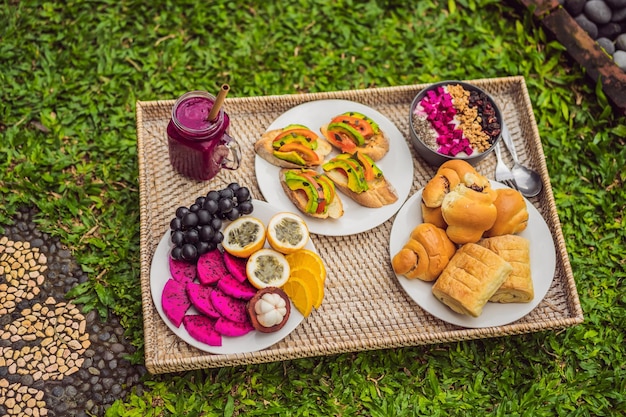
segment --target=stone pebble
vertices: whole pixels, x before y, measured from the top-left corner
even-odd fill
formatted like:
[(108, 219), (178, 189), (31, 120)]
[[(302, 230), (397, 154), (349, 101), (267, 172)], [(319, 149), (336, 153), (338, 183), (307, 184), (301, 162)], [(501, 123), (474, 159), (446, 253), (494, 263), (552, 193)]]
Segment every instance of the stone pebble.
[(5, 227), (5, 234), (0, 236), (0, 416), (24, 415), (29, 416), (103, 416), (110, 405), (116, 400), (124, 397), (132, 390), (142, 393), (141, 377), (147, 372), (143, 366), (133, 365), (126, 358), (135, 351), (124, 338), (124, 329), (113, 315), (102, 323), (95, 310), (83, 314), (80, 308), (65, 299), (65, 294), (78, 283), (90, 279), (73, 260), (70, 250), (56, 240), (38, 230), (32, 219), (36, 211), (24, 207), (15, 215), (15, 225)]
[(612, 57), (616, 65), (623, 70), (622, 59), (622, 53), (615, 57), (616, 52), (626, 50), (626, 39), (623, 38), (626, 33), (626, 0), (564, 0), (560, 2), (564, 8), (574, 19), (581, 28), (593, 39), (594, 39), (603, 50)]

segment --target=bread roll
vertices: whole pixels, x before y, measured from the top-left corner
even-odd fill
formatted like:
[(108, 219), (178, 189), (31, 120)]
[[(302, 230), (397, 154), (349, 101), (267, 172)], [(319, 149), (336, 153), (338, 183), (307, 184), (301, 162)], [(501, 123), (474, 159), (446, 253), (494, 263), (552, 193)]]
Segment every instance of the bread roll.
[(392, 258), (392, 266), (395, 272), (410, 279), (419, 279), (425, 281), (433, 281), (440, 275), (456, 251), (456, 247), (449, 239), (444, 230), (428, 223), (422, 223), (413, 229), (409, 238), (402, 249)]
[(421, 204), (422, 214), (422, 218), (423, 222), (432, 224), (437, 227), (445, 230), (447, 228), (447, 224), (443, 218), (441, 207), (430, 208), (426, 206), (422, 200)]
[(504, 282), (488, 301), (504, 303), (526, 303), (532, 301), (534, 297), (534, 288), (531, 274), (530, 255), (530, 243), (528, 239), (515, 235), (503, 235), (480, 240), (478, 244), (492, 251), (509, 263), (512, 267), (512, 271)]
[(474, 243), (481, 239), (484, 232), (492, 227), (497, 217), (497, 209), (493, 202), (493, 194), (485, 190), (469, 188), (460, 183), (457, 187), (446, 195), (441, 206), (443, 218), (447, 224), (446, 232), (448, 236), (453, 242), (459, 244)]
[(434, 296), (457, 313), (478, 317), (482, 312), (484, 306), (511, 273), (512, 268), (510, 264), (490, 250), (473, 243), (468, 243), (457, 251), (432, 287), (432, 292)]
[(491, 237), (495, 236), (519, 233), (526, 229), (528, 222), (529, 215), (527, 209), (525, 200), (519, 191), (508, 188), (504, 188), (495, 190), (496, 198), (494, 202), (497, 212), (496, 220), (493, 226), (485, 232), (485, 237)]

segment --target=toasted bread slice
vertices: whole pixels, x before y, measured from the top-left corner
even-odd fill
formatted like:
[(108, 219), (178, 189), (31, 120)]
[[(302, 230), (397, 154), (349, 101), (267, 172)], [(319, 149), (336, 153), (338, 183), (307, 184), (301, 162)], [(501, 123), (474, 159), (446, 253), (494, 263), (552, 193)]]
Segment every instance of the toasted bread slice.
[[(279, 173), (279, 179), (282, 187), (285, 193), (295, 206), (304, 214), (308, 216), (321, 219), (332, 218), (336, 219), (341, 217), (344, 213), (343, 205), (340, 197), (334, 188), (333, 182), (327, 179), (327, 183), (332, 189), (330, 201), (326, 201), (326, 206), (324, 210), (320, 212), (315, 212), (307, 211), (307, 207), (309, 204), (309, 196), (303, 191), (298, 189), (292, 190), (287, 183), (285, 177), (289, 169), (281, 169)], [(314, 179), (319, 179), (320, 175), (326, 177), (326, 174), (320, 174), (311, 170), (290, 170), (300, 172), (307, 171), (312, 175)]]
[(373, 160), (372, 158), (359, 152), (353, 154), (343, 153), (336, 156), (324, 164), (322, 167), (326, 174), (335, 184), (336, 188), (361, 205), (366, 207), (377, 208), (396, 202), (398, 197), (394, 188), (384, 176), (382, 171)]
[(284, 129), (276, 129), (264, 133), (260, 139), (254, 145), (254, 150), (259, 156), (273, 165), (284, 168), (313, 168), (322, 164), (325, 158), (332, 150), (332, 146), (324, 138), (320, 137), (311, 131), (311, 134), (316, 137), (317, 148), (309, 151), (317, 156), (317, 160), (308, 160), (304, 158), (299, 162), (282, 159), (276, 156), (275, 152), (276, 150), (273, 146), (273, 142), (280, 134), (284, 132)]
[(327, 138), (331, 144), (343, 152), (353, 153), (357, 151), (370, 157), (375, 161), (382, 159), (389, 151), (389, 140), (386, 134), (381, 130), (376, 134), (366, 139), (364, 144), (360, 146), (349, 144), (345, 147), (341, 148), (334, 145), (332, 139), (328, 139), (331, 134), (328, 130), (328, 124), (322, 126), (320, 130), (323, 136)]

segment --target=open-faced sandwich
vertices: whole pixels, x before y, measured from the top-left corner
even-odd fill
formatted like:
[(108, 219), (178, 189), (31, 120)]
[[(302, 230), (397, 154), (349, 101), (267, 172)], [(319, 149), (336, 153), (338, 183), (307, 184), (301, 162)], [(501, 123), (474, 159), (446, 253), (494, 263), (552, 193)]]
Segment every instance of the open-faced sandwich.
[(382, 171), (375, 163), (372, 158), (361, 152), (356, 152), (352, 154), (343, 153), (336, 156), (324, 164), (322, 167), (326, 174), (334, 183), (339, 190), (355, 201), (363, 206), (373, 208), (378, 208), (396, 202), (398, 198), (394, 188), (385, 178)]
[(281, 169), (279, 173), (279, 179), (285, 193), (297, 208), (303, 213), (309, 216), (322, 219), (329, 218), (339, 218), (344, 214), (343, 205), (339, 196), (336, 192), (334, 183), (325, 175), (309, 169)]
[(347, 112), (333, 118), (329, 123), (321, 127), (320, 131), (330, 144), (337, 148), (344, 153), (352, 153), (357, 152), (367, 155), (376, 162), (386, 155), (389, 150), (389, 141), (386, 135), (372, 119), (358, 112)]
[(321, 138), (315, 133), (305, 126), (297, 124), (291, 124), (281, 129), (277, 129), (266, 132), (254, 145), (255, 152), (261, 157), (273, 165), (284, 168), (308, 168), (320, 166), (326, 156), (332, 151), (332, 147), (325, 139)]

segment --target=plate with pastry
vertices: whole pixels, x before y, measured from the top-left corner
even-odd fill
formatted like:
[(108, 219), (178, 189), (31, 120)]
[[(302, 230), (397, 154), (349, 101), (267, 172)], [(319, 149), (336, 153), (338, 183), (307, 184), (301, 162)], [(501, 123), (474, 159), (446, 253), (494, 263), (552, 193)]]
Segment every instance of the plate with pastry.
[[(443, 213), (433, 216), (423, 199), (424, 187), (409, 198), (397, 214), (390, 235), (390, 253), (393, 270), (400, 284), (410, 298), (431, 315), (449, 323), (468, 328), (483, 328), (509, 324), (527, 315), (543, 300), (553, 282), (556, 266), (556, 252), (553, 239), (547, 224), (537, 209), (518, 192), (494, 181), (488, 181), (479, 188), (474, 182), (471, 186), (457, 185), (452, 190), (446, 180), (446, 194), (439, 199)], [(479, 176), (470, 180), (478, 182), (485, 180)]]
[(356, 234), (369, 230), (383, 223), (397, 213), (409, 194), (413, 179), (413, 158), (405, 138), (395, 125), (384, 115), (370, 107), (348, 100), (333, 99), (313, 101), (301, 104), (283, 113), (269, 125), (265, 133), (255, 144), (255, 172), (261, 193), (270, 204), (283, 210), (303, 214), (310, 232), (318, 235), (337, 236)]

